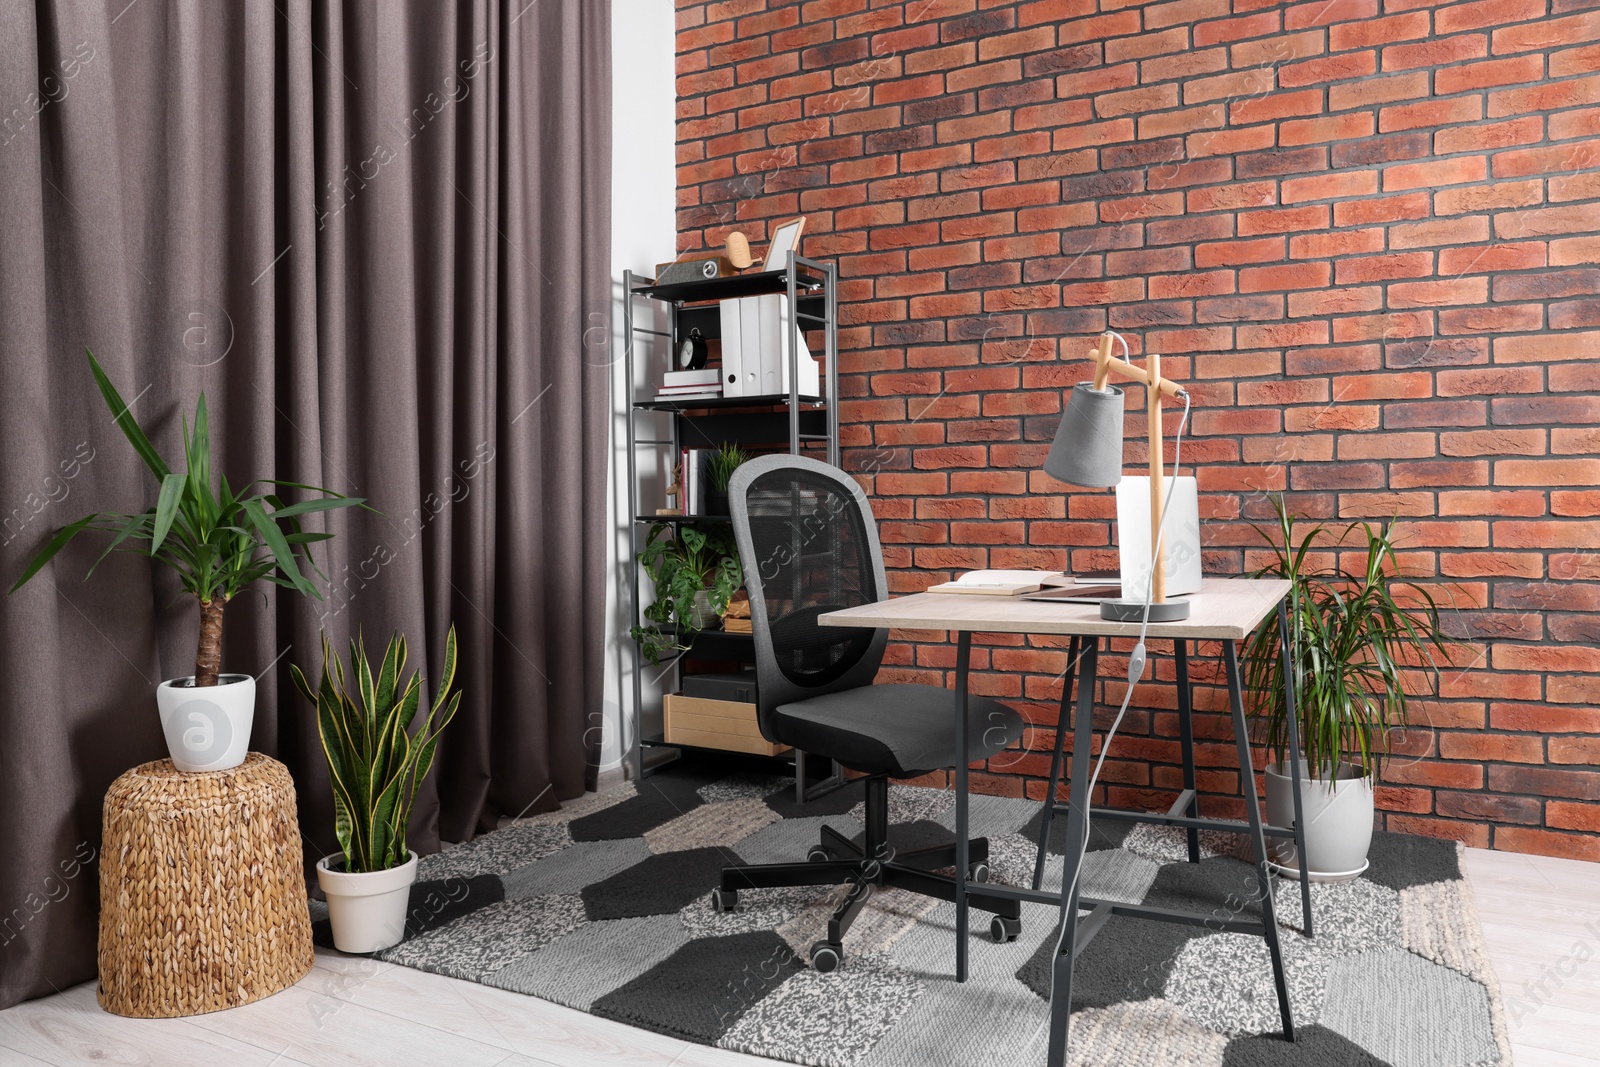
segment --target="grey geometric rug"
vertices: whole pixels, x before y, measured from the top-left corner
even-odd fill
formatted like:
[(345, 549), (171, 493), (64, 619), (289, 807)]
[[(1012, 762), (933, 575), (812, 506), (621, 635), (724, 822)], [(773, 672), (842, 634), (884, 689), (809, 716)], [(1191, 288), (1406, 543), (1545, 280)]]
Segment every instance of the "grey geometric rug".
[[(1021, 939), (1002, 946), (988, 940), (986, 917), (975, 911), (968, 983), (954, 982), (954, 906), (894, 890), (879, 890), (847, 934), (843, 967), (822, 975), (806, 964), (842, 889), (741, 890), (738, 912), (714, 914), (708, 896), (725, 864), (801, 861), (824, 823), (851, 837), (862, 832), (859, 784), (797, 807), (789, 779), (676, 766), (649, 778), (514, 824), (422, 860), (406, 939), (380, 959), (526, 994), (686, 1040), (802, 1064), (866, 1067), (1044, 1063), (1049, 967), (1057, 909), (1025, 903)], [(1075, 973), (1071, 1062), (1099, 1067), (1454, 1067), (1510, 1065), (1502, 1005), (1454, 843), (1380, 832), (1365, 877), (1343, 885), (1313, 885), (1316, 938), (1302, 937), (1298, 885), (1280, 881), (1276, 898), (1298, 1042), (1282, 1042), (1266, 944), (1258, 937), (1121, 917), (1112, 918), (1079, 958)], [(1082, 877), (1085, 896), (1235, 915), (1250, 914), (1255, 871), (1239, 859), (1242, 835), (1204, 834), (1202, 862), (1188, 864), (1181, 830), (1097, 825)], [(989, 837), (993, 881), (1021, 885), (1032, 880), (1039, 804), (975, 795), (970, 805), (971, 833)], [(953, 840), (953, 794), (895, 784), (891, 789), (891, 845)], [(1059, 820), (1046, 884), (1059, 888), (1064, 820)], [(318, 924), (318, 943), (329, 944), (325, 920)]]

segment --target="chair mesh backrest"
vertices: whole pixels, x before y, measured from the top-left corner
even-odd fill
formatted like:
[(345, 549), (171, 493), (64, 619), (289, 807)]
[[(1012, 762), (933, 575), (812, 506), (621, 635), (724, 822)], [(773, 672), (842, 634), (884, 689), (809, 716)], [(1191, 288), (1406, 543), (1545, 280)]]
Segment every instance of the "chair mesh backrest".
[(786, 683), (805, 690), (826, 689), (870, 656), (882, 656), (877, 630), (820, 626), (815, 619), (826, 612), (883, 600), (878, 584), (879, 564), (865, 526), (869, 519), (848, 487), (823, 472), (787, 465), (760, 474), (750, 482), (744, 494), (751, 558), (744, 561), (747, 587), (759, 586), (773, 657)]

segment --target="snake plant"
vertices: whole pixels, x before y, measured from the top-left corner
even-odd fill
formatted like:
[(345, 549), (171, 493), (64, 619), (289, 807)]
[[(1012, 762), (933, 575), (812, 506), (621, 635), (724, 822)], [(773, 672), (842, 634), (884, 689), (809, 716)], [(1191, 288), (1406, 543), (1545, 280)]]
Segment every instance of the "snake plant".
[[(263, 579), (320, 599), (320, 593), (302, 572), (302, 564), (320, 575), (311, 556), (310, 545), (333, 535), (302, 530), (299, 519), (308, 514), (362, 504), (362, 500), (313, 486), (260, 478), (234, 491), (224, 475), (213, 484), (211, 446), (205, 395), (200, 394), (191, 431), (186, 416), (183, 421), (184, 473), (173, 471), (147, 437), (91, 351), (85, 348), (93, 377), (116, 423), (160, 486), (156, 505), (136, 514), (94, 513), (58, 529), (10, 589), (14, 593), (80, 533), (90, 529), (113, 537), (89, 571), (90, 576), (111, 551), (125, 547), (164, 563), (177, 572), (183, 590), (199, 602), (200, 626), (195, 665), (195, 686), (216, 686), (220, 670), (224, 608), (244, 588)], [(275, 492), (253, 492), (257, 486), (286, 487), (322, 496), (289, 505)]]
[[(1375, 780), (1393, 731), (1408, 723), (1407, 673), (1422, 668), (1436, 671), (1456, 642), (1441, 631), (1440, 609), (1428, 585), (1396, 573), (1393, 528), (1354, 521), (1337, 531), (1319, 522), (1302, 535), (1281, 495), (1274, 495), (1277, 530), (1256, 529), (1273, 549), (1274, 560), (1253, 576), (1286, 579), (1291, 583), (1288, 618), (1295, 712), (1305, 759), (1313, 779), (1333, 779), (1342, 763)], [(1245, 680), (1252, 711), (1262, 725), (1266, 744), (1281, 766), (1287, 757), (1288, 725), (1278, 619), (1275, 614), (1245, 643)], [(1311, 555), (1318, 550), (1340, 556), (1342, 550), (1363, 560), (1358, 570), (1313, 567)]]
[(407, 656), (406, 641), (397, 632), (391, 639), (375, 677), (361, 637), (351, 639), (350, 656), (355, 685), (348, 684), (344, 665), (323, 635), (323, 669), (319, 687), (314, 692), (297, 666), (290, 666), (295, 687), (317, 708), (318, 729), (330, 773), (336, 816), (336, 835), (344, 855), (346, 873), (368, 873), (389, 869), (407, 862), (406, 833), (415, 793), (433, 765), (438, 737), (456, 713), (462, 694), (450, 692), (456, 673), (456, 634), (452, 625), (446, 639), (442, 677), (429, 712), (415, 731), (409, 730), (419, 710), (423, 682), (417, 672), (400, 683)]

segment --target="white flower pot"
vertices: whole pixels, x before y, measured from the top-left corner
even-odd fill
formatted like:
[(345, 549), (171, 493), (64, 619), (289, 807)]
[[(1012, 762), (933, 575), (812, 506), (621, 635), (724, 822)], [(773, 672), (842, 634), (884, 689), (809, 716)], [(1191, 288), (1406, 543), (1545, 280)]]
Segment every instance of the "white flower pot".
[(335, 947), (341, 952), (361, 954), (376, 952), (399, 943), (404, 936), (410, 889), (417, 876), (418, 858), (413, 851), (405, 864), (379, 872), (351, 873), (341, 870), (345, 859), (340, 852), (319, 860), (316, 869), (318, 883), (327, 900)]
[(192, 676), (161, 682), (156, 693), (160, 719), (171, 759), (178, 770), (188, 772), (225, 770), (242, 764), (248, 752), (252, 726), (256, 686), (254, 677), (240, 674), (222, 674), (216, 687), (195, 687)]
[[(1304, 829), (1308, 873), (1313, 881), (1348, 881), (1358, 876), (1367, 868), (1367, 853), (1372, 839), (1375, 809), (1373, 783), (1355, 767), (1341, 763), (1333, 780), (1315, 780), (1310, 777), (1306, 760), (1300, 760)], [(1270, 824), (1287, 827), (1294, 824), (1292, 778), (1283, 773), (1278, 763), (1269, 763), (1265, 770), (1267, 815)], [(1271, 857), (1281, 874), (1298, 877), (1299, 863), (1293, 838), (1273, 838)]]

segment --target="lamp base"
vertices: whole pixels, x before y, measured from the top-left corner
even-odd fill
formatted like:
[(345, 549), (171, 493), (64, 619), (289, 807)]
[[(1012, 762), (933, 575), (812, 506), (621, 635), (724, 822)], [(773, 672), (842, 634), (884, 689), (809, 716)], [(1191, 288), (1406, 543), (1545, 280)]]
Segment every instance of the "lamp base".
[[(1118, 598), (1101, 601), (1100, 612), (1102, 620), (1139, 623), (1145, 618), (1145, 602), (1141, 599)], [(1152, 602), (1149, 606), (1149, 622), (1154, 623), (1180, 621), (1190, 616), (1190, 604), (1187, 599), (1179, 598), (1160, 602)]]

